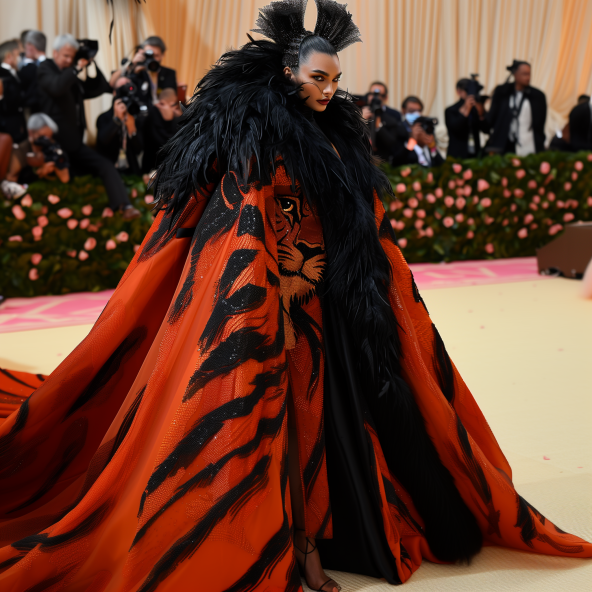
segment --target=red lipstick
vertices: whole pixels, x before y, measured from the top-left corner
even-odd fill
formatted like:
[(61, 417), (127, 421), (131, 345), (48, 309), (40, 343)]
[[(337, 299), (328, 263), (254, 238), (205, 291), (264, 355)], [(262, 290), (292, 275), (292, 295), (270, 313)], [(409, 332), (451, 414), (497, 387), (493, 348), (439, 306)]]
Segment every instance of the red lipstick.
[(322, 105), (326, 105), (331, 101), (328, 99), (324, 99), (326, 100), (318, 100), (316, 101)]

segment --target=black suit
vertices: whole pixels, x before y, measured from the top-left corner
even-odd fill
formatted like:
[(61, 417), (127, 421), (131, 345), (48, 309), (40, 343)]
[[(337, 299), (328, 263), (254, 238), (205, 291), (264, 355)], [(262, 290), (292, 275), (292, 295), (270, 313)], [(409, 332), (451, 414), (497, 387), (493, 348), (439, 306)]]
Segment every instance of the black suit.
[[(510, 105), (510, 98), (515, 92), (515, 83), (506, 83), (495, 88), (487, 121), (491, 130), (487, 150), (499, 153), (506, 153), (512, 149), (509, 139), (509, 135), (512, 116)], [(532, 117), (532, 127), (536, 152), (543, 152), (545, 138), (544, 129), (547, 111), (546, 98), (543, 92), (533, 87), (528, 87), (524, 92), (524, 99), (530, 102)]]
[(159, 110), (154, 105), (149, 105), (148, 117), (144, 126), (144, 152), (142, 162), (142, 171), (148, 173), (156, 168), (158, 164), (158, 152), (179, 129), (178, 119), (176, 118), (166, 122), (162, 117)]
[[(156, 95), (158, 96), (163, 89), (170, 88), (177, 92), (177, 83), (175, 70), (167, 67), (161, 66), (158, 72)], [(143, 96), (147, 99), (152, 99), (152, 93), (151, 91), (152, 81), (147, 70), (142, 70), (135, 74), (131, 75), (131, 78), (138, 87)]]
[(585, 150), (592, 150), (592, 108), (590, 102), (580, 104), (573, 108), (569, 115), (569, 121), (570, 143), (574, 151)]
[[(487, 133), (489, 130), (487, 121), (480, 119), (476, 108), (472, 107), (469, 117), (465, 117), (460, 111), (465, 101), (461, 99), (456, 103), (445, 110), (445, 121), (449, 137), (449, 142), (447, 155), (456, 158), (467, 158), (476, 157), (480, 152), (481, 148), (479, 135), (481, 131)], [(469, 134), (472, 132), (475, 143), (475, 152), (471, 154), (468, 146)]]
[(60, 70), (53, 60), (47, 59), (38, 66), (38, 83), (41, 109), (55, 121), (59, 128), (56, 139), (69, 156), (72, 171), (76, 174), (91, 174), (99, 176), (103, 181), (112, 208), (116, 210), (130, 205), (126, 189), (117, 171), (111, 162), (83, 143), (83, 136), (86, 125), (84, 110), (84, 100), (97, 97), (112, 90), (105, 78), (98, 68), (96, 77), (80, 81), (73, 67)]
[(38, 90), (38, 85), (37, 76), (39, 64), (36, 62), (29, 62), (19, 70), (19, 77), (21, 81), (24, 97), (24, 106), (28, 108), (31, 113), (36, 113), (41, 111), (41, 99)]
[(389, 117), (397, 122), (401, 122), (402, 120), (402, 116), (400, 112), (388, 106), (385, 106), (385, 111), (386, 113)]
[(27, 135), (26, 124), (23, 112), (23, 106), (24, 98), (20, 80), (11, 74), (11, 72), (3, 67), (0, 67), (0, 77), (4, 85), (3, 97), (0, 101), (0, 131), (10, 135), (14, 143), (19, 143), (26, 139)]

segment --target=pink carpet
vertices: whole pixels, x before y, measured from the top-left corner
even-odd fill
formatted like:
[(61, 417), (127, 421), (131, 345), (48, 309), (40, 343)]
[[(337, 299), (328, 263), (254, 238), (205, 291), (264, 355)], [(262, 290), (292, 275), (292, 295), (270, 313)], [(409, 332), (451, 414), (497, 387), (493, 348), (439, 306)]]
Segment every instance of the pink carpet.
[[(77, 293), (60, 296), (46, 296), (30, 298), (17, 298), (7, 299), (0, 307), (0, 333), (95, 323), (114, 290), (94, 293)], [(544, 277), (538, 275), (536, 257), (478, 261), (456, 262), (448, 264), (414, 264), (410, 266), (420, 290), (512, 282), (530, 281)]]

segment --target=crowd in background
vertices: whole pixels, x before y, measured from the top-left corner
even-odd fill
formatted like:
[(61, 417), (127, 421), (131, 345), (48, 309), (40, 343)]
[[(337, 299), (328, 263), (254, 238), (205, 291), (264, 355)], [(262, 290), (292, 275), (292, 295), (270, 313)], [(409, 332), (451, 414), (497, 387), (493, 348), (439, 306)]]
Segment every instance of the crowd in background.
[[(148, 37), (134, 52), (131, 60), (123, 60), (121, 68), (111, 73), (108, 80), (94, 61), (98, 48), (96, 42), (76, 39), (68, 33), (55, 38), (51, 55), (47, 55), (46, 38), (41, 31), (25, 31), (19, 39), (9, 40), (0, 45), (0, 188), (6, 197), (17, 198), (25, 193), (27, 184), (38, 178), (56, 178), (66, 183), (73, 175), (95, 174), (103, 180), (112, 209), (128, 220), (139, 216), (139, 212), (131, 205), (121, 174), (149, 174), (155, 169), (158, 150), (176, 133), (181, 112), (175, 70), (160, 65), (166, 52), (165, 42), (157, 36)], [(86, 122), (84, 101), (105, 94), (113, 94), (112, 107), (98, 117), (96, 146), (92, 148), (85, 143)]]
[[(158, 150), (176, 133), (181, 110), (179, 99), (184, 99), (178, 88), (175, 70), (161, 65), (167, 48), (160, 37), (150, 36), (107, 79), (94, 61), (98, 48), (96, 42), (76, 39), (67, 33), (54, 39), (51, 57), (46, 54), (46, 37), (42, 32), (30, 30), (0, 45), (0, 188), (6, 197), (15, 198), (24, 194), (28, 183), (38, 178), (56, 178), (65, 183), (74, 175), (95, 174), (103, 180), (112, 208), (128, 220), (140, 214), (130, 203), (121, 174), (150, 174), (156, 166)], [(527, 62), (513, 61), (507, 81), (494, 89), (491, 97), (481, 94), (482, 87), (475, 77), (458, 80), (456, 87), (459, 101), (445, 110), (445, 122), (448, 133), (447, 157), (468, 158), (491, 154), (511, 153), (523, 156), (546, 149), (544, 130), (547, 112), (546, 95), (530, 85), (531, 67)], [(445, 160), (436, 138), (437, 119), (424, 115), (424, 103), (419, 96), (406, 96), (399, 111), (389, 106), (389, 90), (384, 82), (373, 82), (366, 95), (355, 97), (370, 128), (373, 148), (377, 155), (393, 166), (415, 163), (427, 167), (438, 166)], [(592, 148), (591, 98), (583, 94), (570, 114), (568, 125), (547, 144), (551, 149), (573, 151)], [(92, 148), (84, 143), (86, 126), (84, 101), (106, 94), (113, 94), (112, 107), (98, 117), (96, 145)]]

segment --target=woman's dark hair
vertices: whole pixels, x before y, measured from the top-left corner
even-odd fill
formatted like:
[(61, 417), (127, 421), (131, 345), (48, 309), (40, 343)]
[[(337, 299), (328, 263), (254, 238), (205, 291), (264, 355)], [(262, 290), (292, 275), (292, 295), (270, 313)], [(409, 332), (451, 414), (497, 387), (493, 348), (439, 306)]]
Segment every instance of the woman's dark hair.
[(309, 35), (303, 39), (299, 49), (299, 65), (307, 62), (311, 54), (315, 52), (323, 53), (332, 56), (337, 55), (337, 51), (331, 43), (324, 38), (316, 35)]

